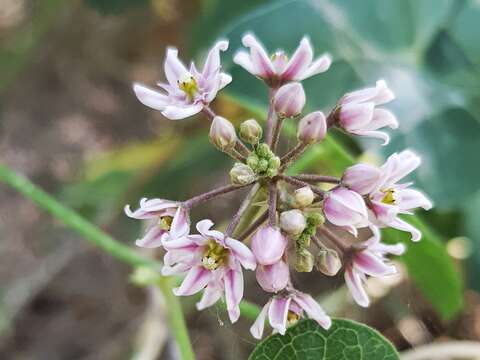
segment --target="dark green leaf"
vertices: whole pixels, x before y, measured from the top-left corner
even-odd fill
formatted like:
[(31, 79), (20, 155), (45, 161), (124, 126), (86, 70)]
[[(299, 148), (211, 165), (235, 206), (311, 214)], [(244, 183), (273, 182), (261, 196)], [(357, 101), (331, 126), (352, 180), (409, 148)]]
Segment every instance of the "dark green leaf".
[(331, 327), (328, 331), (323, 329), (313, 320), (305, 320), (289, 328), (284, 336), (277, 334), (268, 337), (257, 346), (249, 358), (251, 360), (326, 360), (398, 360), (399, 356), (393, 345), (375, 330), (365, 325), (348, 320), (334, 319)]

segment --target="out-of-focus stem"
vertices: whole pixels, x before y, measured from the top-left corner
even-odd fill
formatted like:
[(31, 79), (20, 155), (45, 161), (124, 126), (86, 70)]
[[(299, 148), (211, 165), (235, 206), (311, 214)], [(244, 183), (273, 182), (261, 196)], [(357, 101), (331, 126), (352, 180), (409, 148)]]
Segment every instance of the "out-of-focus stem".
[(235, 146), (237, 151), (244, 156), (248, 156), (250, 155), (250, 151), (248, 148), (241, 140), (237, 139), (236, 145)]
[(277, 175), (277, 178), (298, 187), (310, 187), (314, 193), (320, 197), (321, 199), (325, 196), (325, 191), (322, 190), (314, 186), (313, 186), (307, 182), (300, 180), (297, 179), (293, 177), (281, 174)]
[(241, 218), (247, 209), (256, 193), (257, 189), (258, 191), (259, 186), (257, 183), (254, 188), (250, 191), (241, 204), (241, 205), (237, 212), (233, 217), (227, 228), (226, 232), (226, 236), (229, 237), (233, 234), (234, 231), (241, 219)]
[(265, 222), (268, 218), (268, 211), (265, 211), (264, 213), (259, 216), (256, 220), (252, 222), (249, 226), (242, 234), (238, 236), (238, 240), (242, 241), (249, 237), (253, 232)]
[(350, 248), (346, 245), (344, 243), (338, 236), (325, 226), (321, 226), (318, 230), (319, 232), (333, 242), (335, 246), (339, 248), (343, 253), (347, 252)]
[(302, 142), (298, 142), (297, 145), (284, 155), (281, 159), (281, 164), (282, 164), (279, 170), (279, 171), (283, 171), (304, 152), (308, 145), (309, 144)]
[(326, 183), (339, 184), (341, 181), (341, 179), (337, 177), (332, 176), (328, 176), (311, 174), (299, 174), (301, 175), (297, 175), (291, 176), (294, 178), (302, 181), (309, 182), (317, 182)]
[(202, 113), (206, 116), (208, 120), (212, 121), (213, 119), (216, 115), (214, 111), (207, 105), (208, 106), (204, 106), (203, 110), (202, 108)]
[(283, 124), (283, 123), (285, 119), (284, 117), (278, 117), (277, 120), (276, 124), (275, 124), (273, 133), (271, 149), (274, 153), (276, 149), (279, 141)]
[(268, 200), (269, 207), (268, 211), (269, 225), (271, 226), (275, 226), (277, 221), (276, 210), (277, 212), (277, 200), (278, 190), (276, 181), (272, 180), (269, 185), (269, 202)]
[(196, 196), (191, 198), (183, 203), (184, 208), (191, 208), (199, 204), (210, 200), (218, 196), (232, 192), (252, 185), (253, 184), (239, 185), (226, 185), (210, 191)]
[(271, 88), (269, 94), (269, 106), (267, 115), (266, 126), (266, 132), (265, 139), (266, 143), (270, 146), (272, 143), (273, 129), (275, 121), (275, 112), (273, 106), (273, 102), (275, 94), (277, 90), (276, 88)]

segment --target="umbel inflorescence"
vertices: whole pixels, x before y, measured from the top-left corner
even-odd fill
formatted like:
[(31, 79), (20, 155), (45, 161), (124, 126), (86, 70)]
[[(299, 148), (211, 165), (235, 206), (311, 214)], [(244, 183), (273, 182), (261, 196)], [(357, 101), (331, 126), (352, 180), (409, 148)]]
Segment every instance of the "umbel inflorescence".
[[(314, 60), (309, 38), (303, 38), (290, 59), (282, 50), (270, 56), (252, 34), (243, 36), (243, 44), (249, 51), (239, 50), (233, 61), (264, 82), (269, 89), (269, 105), (265, 131), (254, 118), (244, 121), (237, 131), (230, 121), (215, 114), (209, 106), (220, 90), (232, 81), (231, 76), (222, 72), (220, 53), (228, 48), (228, 41), (218, 41), (209, 52), (201, 72), (192, 61), (189, 70), (178, 58), (176, 49), (168, 48), (165, 63), (165, 73), (168, 84), (158, 83), (159, 89), (153, 89), (136, 83), (133, 90), (142, 103), (161, 112), (167, 119), (178, 120), (202, 112), (211, 123), (209, 137), (214, 146), (235, 160), (230, 172), (231, 183), (184, 201), (157, 199), (141, 199), (139, 209), (132, 211), (128, 205), (124, 211), (132, 218), (151, 221), (145, 235), (135, 243), (146, 248), (164, 247), (165, 253), (162, 274), (186, 276), (174, 293), (179, 296), (187, 296), (203, 291), (202, 299), (196, 304), (199, 310), (210, 307), (223, 297), (232, 323), (238, 320), (240, 313), (239, 306), (244, 292), (243, 269), (255, 271), (258, 284), (272, 296), (251, 328), (253, 337), (261, 338), (267, 317), (272, 328), (283, 334), (288, 326), (305, 316), (315, 319), (323, 328), (329, 328), (331, 322), (329, 317), (311, 296), (296, 289), (291, 280), (290, 271), (311, 272), (314, 268), (330, 277), (343, 269), (345, 281), (355, 301), (361, 306), (369, 306), (369, 299), (363, 286), (367, 276), (381, 277), (395, 273), (396, 269), (386, 256), (390, 254), (399, 255), (405, 250), (402, 244), (388, 245), (381, 242), (380, 228), (390, 227), (411, 233), (412, 241), (420, 241), (421, 233), (400, 217), (419, 207), (431, 209), (431, 202), (420, 192), (410, 188), (411, 183), (401, 181), (421, 164), (420, 158), (409, 150), (393, 154), (380, 167), (360, 163), (346, 169), (341, 178), (314, 174), (286, 175), (286, 171), (310, 145), (322, 141), (330, 128), (336, 127), (349, 134), (378, 138), (386, 145), (390, 139), (380, 128), (399, 126), (393, 114), (380, 106), (394, 100), (394, 94), (381, 79), (375, 86), (345, 94), (326, 116), (319, 110), (301, 116), (307, 98), (300, 81), (328, 70), (332, 61), (328, 54)], [(199, 221), (192, 230), (189, 215), (191, 208), (231, 192), (246, 188), (250, 190), (224, 232), (213, 229), (213, 222), (207, 219)], [(298, 120), (297, 144), (283, 155), (276, 152), (283, 122)], [(238, 228), (246, 213), (253, 205), (261, 209), (240, 232)], [(358, 229), (365, 229), (371, 236), (365, 241), (358, 240)]]

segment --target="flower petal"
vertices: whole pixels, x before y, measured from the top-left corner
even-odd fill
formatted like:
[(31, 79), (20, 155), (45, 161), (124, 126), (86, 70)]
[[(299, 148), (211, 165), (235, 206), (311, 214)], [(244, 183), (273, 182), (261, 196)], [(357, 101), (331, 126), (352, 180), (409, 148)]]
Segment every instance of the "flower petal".
[(274, 72), (273, 65), (268, 55), (263, 47), (255, 37), (251, 34), (247, 34), (242, 38), (242, 42), (244, 46), (250, 48), (250, 60), (253, 66), (253, 70), (252, 74), (259, 76), (263, 78), (267, 78), (273, 76)]
[(188, 235), (190, 231), (190, 226), (189, 211), (182, 207), (178, 207), (178, 208), (173, 218), (171, 226), (169, 233), (171, 239), (174, 239)]
[(162, 115), (171, 120), (178, 120), (186, 118), (194, 115), (200, 112), (203, 108), (204, 104), (197, 104), (193, 105), (177, 106), (172, 105), (166, 106), (164, 110), (162, 111)]
[(241, 263), (244, 268), (251, 270), (255, 270), (256, 266), (256, 259), (254, 255), (250, 249), (246, 245), (239, 241), (229, 237), (225, 241), (225, 245), (229, 248), (237, 260)]
[(412, 237), (410, 238), (415, 242), (420, 240), (422, 235), (420, 231), (413, 226), (397, 217), (387, 225), (391, 227), (402, 231), (410, 232)]
[(308, 316), (316, 321), (322, 327), (327, 330), (330, 328), (332, 323), (330, 317), (326, 314), (318, 303), (318, 302), (313, 299), (309, 294), (299, 293), (295, 296), (294, 300), (308, 315)]
[(396, 273), (396, 270), (394, 266), (385, 264), (382, 258), (375, 255), (369, 251), (360, 251), (355, 254), (353, 260), (353, 264), (356, 269), (366, 274), (373, 276), (380, 277)]
[(257, 339), (261, 339), (263, 334), (266, 319), (268, 312), (269, 307), (270, 305), (270, 301), (265, 304), (260, 313), (253, 324), (250, 329), (250, 331), (253, 337)]
[(145, 234), (143, 238), (139, 239), (136, 240), (135, 245), (140, 247), (147, 248), (154, 248), (162, 246), (162, 238), (167, 232), (166, 230), (162, 229), (156, 224), (155, 224), (149, 228)]
[(220, 299), (223, 292), (222, 288), (218, 284), (214, 283), (211, 282), (205, 289), (203, 293), (202, 297), (200, 301), (196, 303), (196, 306), (198, 310), (202, 310), (213, 305)]
[(133, 88), (136, 96), (141, 103), (153, 109), (162, 111), (168, 106), (169, 102), (168, 96), (156, 90), (138, 83), (134, 83)]
[(292, 56), (287, 65), (286, 68), (280, 76), (285, 80), (289, 81), (295, 79), (305, 71), (311, 63), (313, 58), (313, 51), (309, 40), (306, 36), (301, 40), (300, 44)]
[(324, 54), (313, 62), (311, 65), (296, 78), (293, 80), (301, 81), (312, 76), (322, 73), (328, 70), (332, 62), (332, 57), (328, 54)]
[(340, 106), (339, 119), (340, 123), (345, 130), (351, 132), (358, 130), (363, 130), (372, 120), (375, 106), (373, 102), (369, 102), (365, 103), (352, 103)]
[(190, 269), (182, 283), (180, 287), (173, 289), (174, 294), (178, 296), (185, 296), (192, 295), (202, 290), (209, 282), (212, 276), (211, 272), (202, 266), (195, 266)]
[(399, 207), (402, 211), (406, 211), (420, 207), (426, 210), (432, 209), (432, 203), (424, 194), (419, 191), (412, 189), (404, 189), (399, 191)]
[(353, 298), (357, 304), (363, 307), (369, 307), (370, 301), (363, 287), (362, 281), (357, 271), (356, 271), (349, 266), (346, 270), (344, 275), (347, 287), (348, 287)]
[(168, 48), (164, 65), (165, 73), (167, 79), (171, 86), (178, 86), (177, 81), (181, 78), (185, 76), (185, 74), (189, 74), (189, 72), (185, 66), (178, 58), (178, 50), (175, 48)]
[(284, 335), (286, 331), (287, 319), (289, 307), (290, 307), (291, 297), (287, 296), (274, 296), (271, 300), (271, 302), (268, 313), (269, 317), (269, 321), (272, 328), (276, 329), (281, 335)]
[(242, 271), (234, 270), (229, 270), (225, 275), (224, 279), (225, 295), (225, 299), (230, 320), (233, 323), (237, 321), (240, 315), (239, 304), (243, 296), (244, 287), (243, 276)]
[(209, 78), (216, 75), (219, 71), (221, 66), (220, 59), (220, 51), (227, 51), (229, 42), (225, 40), (221, 40), (216, 43), (211, 49), (208, 54), (203, 68), (202, 75), (205, 78)]

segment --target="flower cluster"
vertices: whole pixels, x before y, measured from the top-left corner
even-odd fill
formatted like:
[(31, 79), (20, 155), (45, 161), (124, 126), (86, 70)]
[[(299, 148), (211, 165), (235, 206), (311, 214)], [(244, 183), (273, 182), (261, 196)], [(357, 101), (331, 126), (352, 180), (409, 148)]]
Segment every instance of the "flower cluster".
[[(417, 208), (430, 209), (432, 205), (425, 195), (411, 188), (412, 183), (402, 180), (420, 165), (421, 159), (410, 150), (392, 154), (382, 166), (359, 163), (346, 169), (341, 177), (312, 174), (287, 175), (286, 171), (310, 145), (321, 142), (330, 128), (335, 127), (349, 134), (379, 138), (386, 144), (390, 137), (380, 129), (385, 127), (396, 128), (398, 124), (395, 116), (386, 109), (378, 108), (394, 99), (393, 93), (382, 79), (373, 87), (346, 93), (326, 116), (319, 110), (301, 116), (307, 99), (300, 81), (328, 70), (332, 60), (328, 54), (313, 60), (313, 51), (308, 38), (303, 38), (290, 60), (284, 51), (277, 51), (271, 57), (252, 33), (243, 37), (243, 44), (249, 51), (239, 50), (233, 61), (265, 83), (270, 90), (269, 107), (265, 131), (254, 118), (240, 124), (238, 131), (230, 121), (215, 114), (209, 105), (219, 91), (231, 81), (231, 77), (221, 71), (220, 52), (227, 49), (228, 41), (220, 41), (210, 50), (201, 73), (192, 62), (189, 71), (178, 59), (176, 49), (168, 49), (165, 62), (165, 74), (169, 84), (159, 84), (161, 91), (134, 84), (134, 90), (141, 103), (161, 111), (165, 117), (176, 120), (202, 112), (211, 122), (209, 137), (214, 146), (235, 160), (230, 173), (231, 183), (184, 201), (174, 201), (159, 199), (141, 199), (139, 209), (132, 211), (128, 205), (124, 211), (132, 218), (150, 221), (145, 235), (135, 243), (146, 248), (162, 247), (164, 251), (163, 275), (184, 275), (183, 283), (173, 291), (178, 297), (204, 292), (197, 306), (199, 310), (210, 307), (223, 297), (231, 321), (235, 323), (240, 314), (239, 306), (244, 294), (243, 270), (255, 271), (256, 279), (261, 288), (272, 295), (251, 328), (253, 337), (261, 338), (267, 318), (273, 330), (283, 334), (288, 326), (306, 315), (327, 329), (332, 321), (311, 296), (296, 289), (291, 279), (291, 271), (310, 272), (316, 270), (328, 276), (334, 276), (343, 269), (344, 278), (354, 300), (361, 306), (368, 306), (370, 301), (364, 288), (366, 277), (382, 277), (395, 273), (396, 269), (386, 255), (401, 255), (405, 249), (403, 244), (388, 245), (381, 242), (381, 228), (389, 227), (410, 233), (413, 241), (420, 241), (421, 233), (402, 218)], [(225, 194), (247, 188), (251, 189), (223, 233), (213, 229), (213, 222), (207, 219), (199, 221), (192, 233), (190, 222), (190, 208)], [(297, 144), (281, 156), (277, 150), (284, 121), (297, 121)], [(265, 204), (254, 218), (241, 221), (250, 208)], [(365, 229), (361, 237), (358, 229)]]

